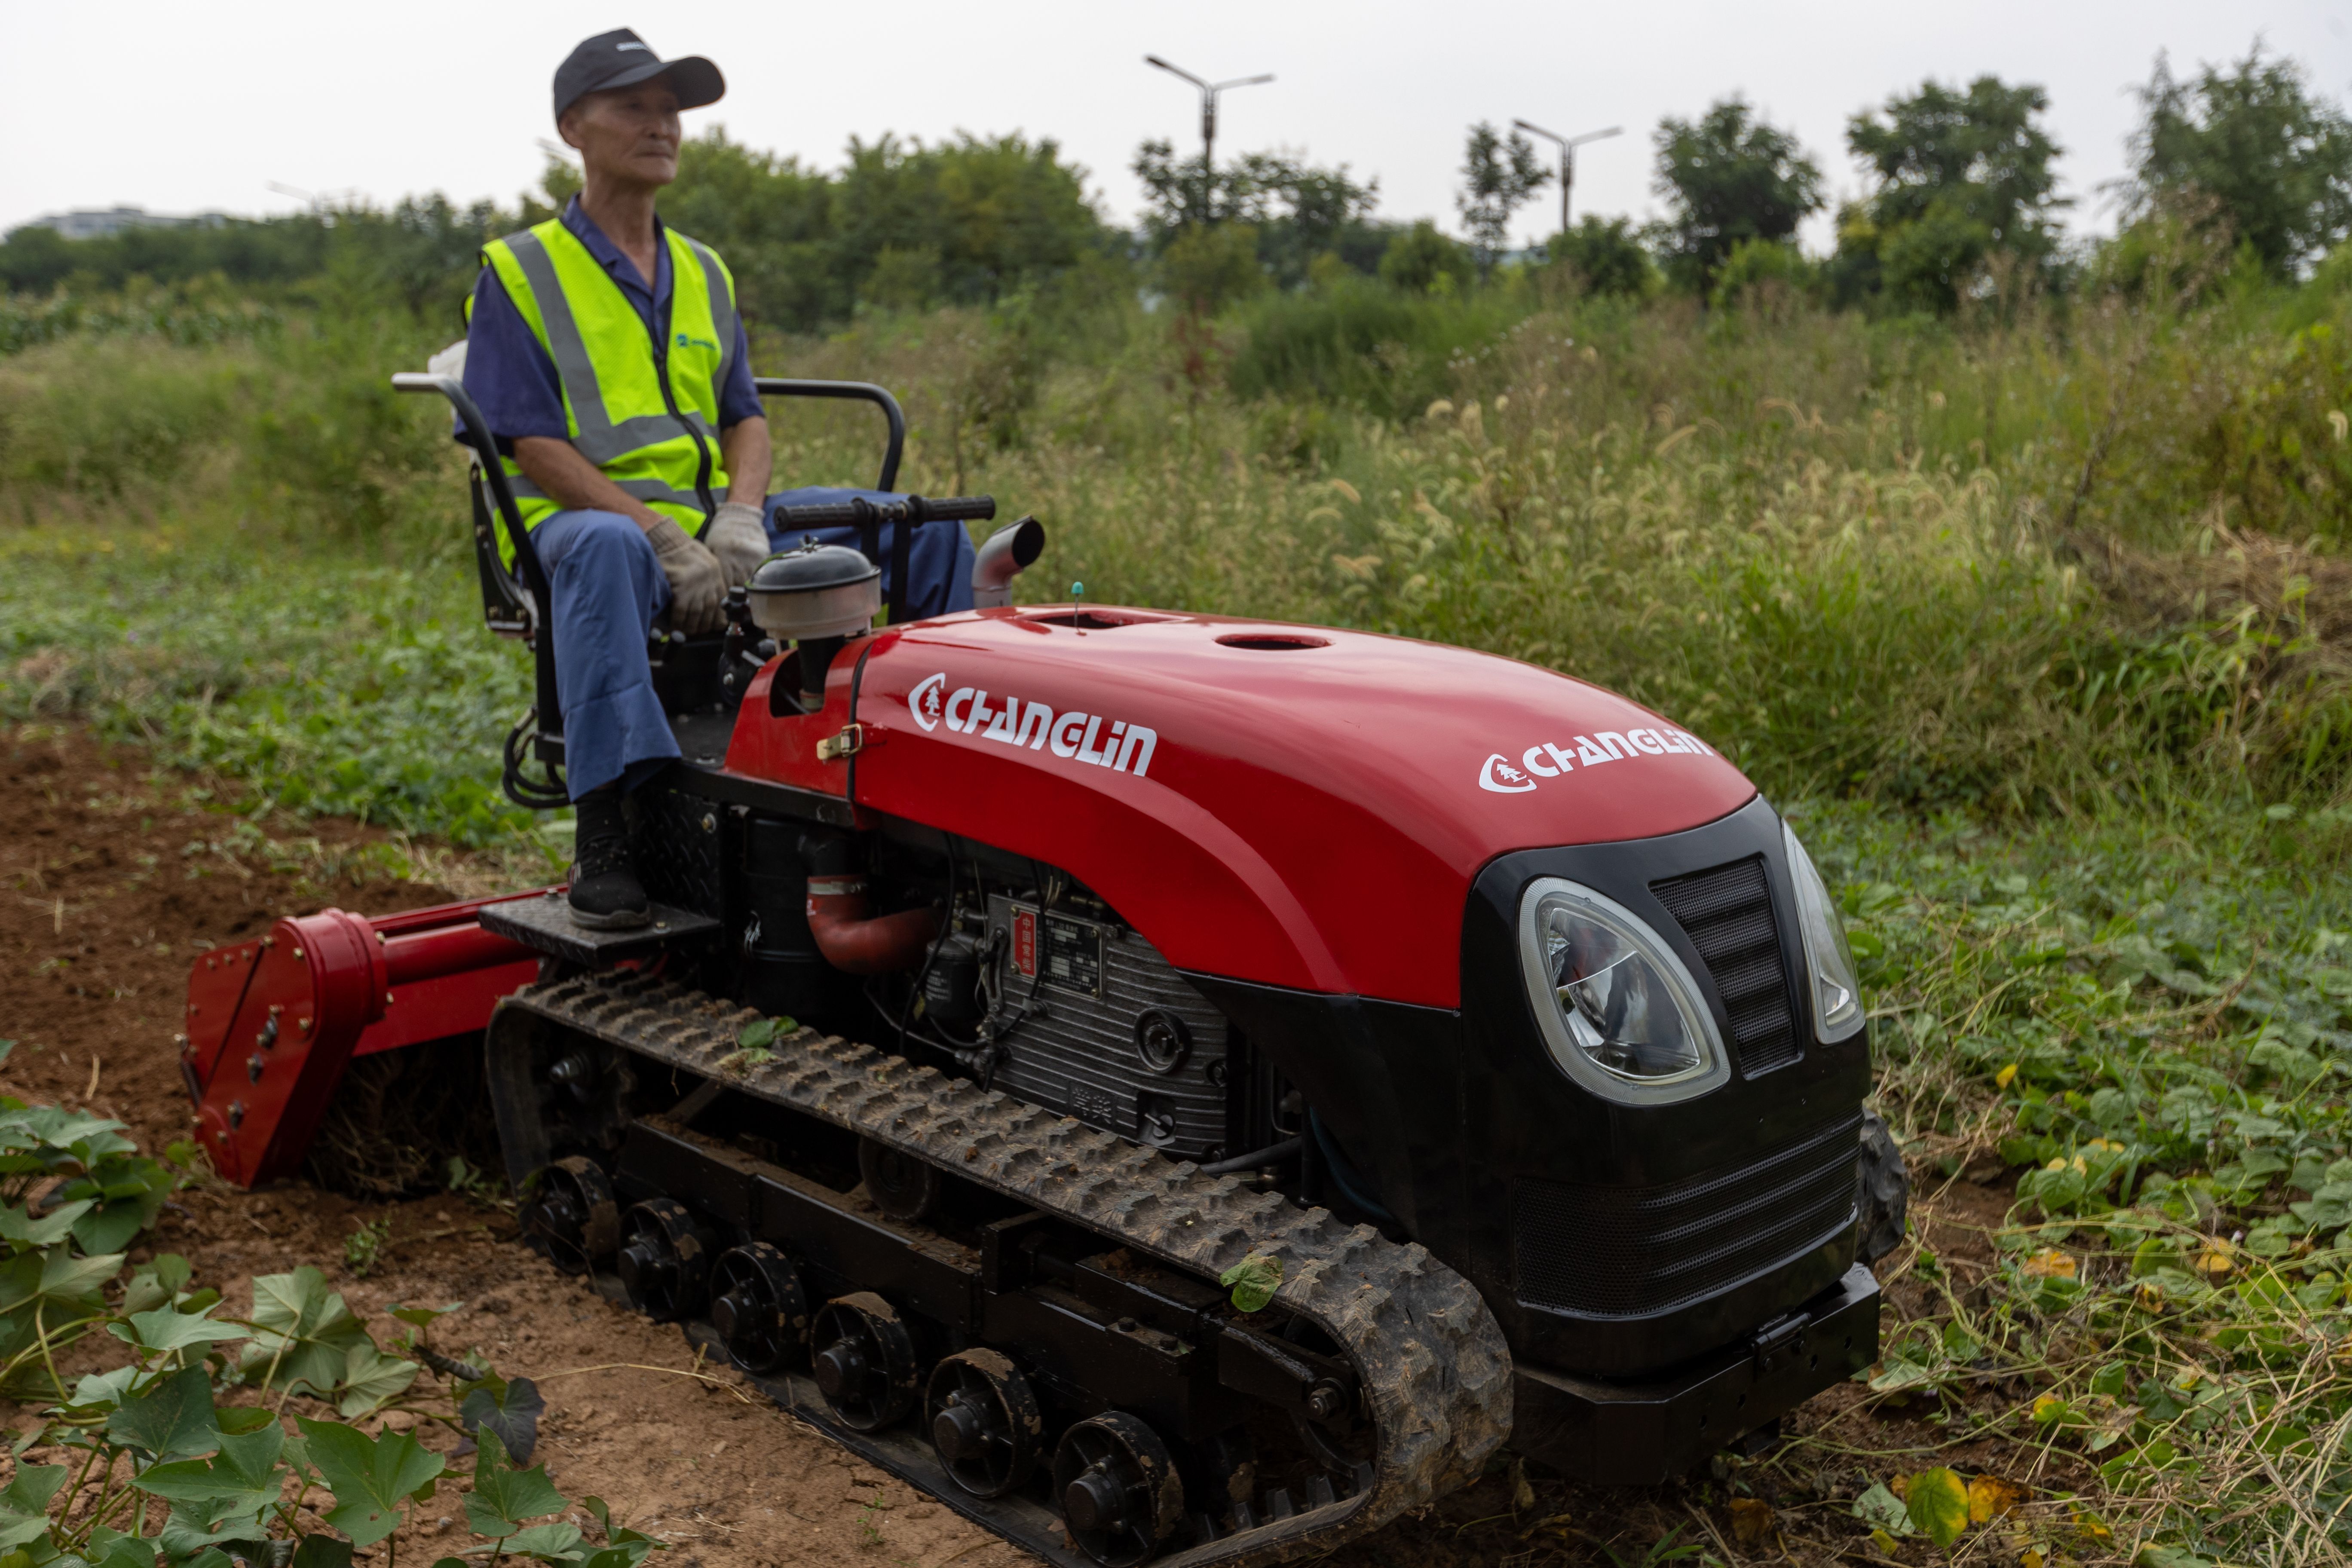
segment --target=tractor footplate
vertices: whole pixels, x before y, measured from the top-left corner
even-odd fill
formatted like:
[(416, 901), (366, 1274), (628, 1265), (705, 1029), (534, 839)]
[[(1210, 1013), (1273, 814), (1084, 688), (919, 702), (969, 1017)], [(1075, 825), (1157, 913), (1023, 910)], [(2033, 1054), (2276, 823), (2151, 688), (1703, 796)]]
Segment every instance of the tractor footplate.
[[(1474, 1287), (1425, 1252), (1183, 1162), (869, 1047), (804, 1029), (751, 1052), (738, 1047), (753, 1012), (662, 980), (608, 972), (525, 987), (501, 1003), (487, 1037), (489, 1078), (510, 1175), (518, 1183), (585, 1144), (608, 1149), (615, 1187), (588, 1171), (598, 1212), (644, 1193), (677, 1194), (749, 1241), (727, 1258), (750, 1257), (772, 1236), (835, 1260), (818, 1275), (850, 1281), (850, 1294), (809, 1292), (816, 1335), (856, 1339), (862, 1357), (758, 1380), (773, 1396), (901, 1478), (1055, 1563), (1144, 1560), (1186, 1568), (1271, 1563), (1328, 1551), (1474, 1480), (1510, 1432), (1514, 1389), (1511, 1359), (1499, 1328)], [(1348, 1473), (1237, 1503), (1221, 1521), (1196, 1511), (1169, 1525), (1141, 1557), (1102, 1533), (1155, 1498), (1174, 1508), (1159, 1438), (1134, 1416), (1106, 1413), (1078, 1423), (1062, 1447), (1095, 1467), (1055, 1484), (1080, 1499), (1065, 1523), (1044, 1501), (950, 1485), (936, 1447), (907, 1429), (934, 1421), (918, 1395), (908, 1423), (888, 1340), (902, 1307), (975, 1345), (1017, 1342), (1048, 1317), (1121, 1366), (1172, 1368), (1203, 1400), (1322, 1418), (1342, 1403), (1363, 1416), (1371, 1443)], [(905, 1180), (856, 1199), (687, 1125), (721, 1089), (845, 1131), (1029, 1212), (991, 1223), (975, 1248), (923, 1226), (924, 1194)], [(620, 1053), (625, 1080), (698, 1083), (667, 1115), (623, 1112), (585, 1127), (570, 1120), (548, 1071), (602, 1047)], [(1110, 1283), (1090, 1258), (1077, 1260), (1068, 1290), (1021, 1286), (1023, 1226), (1087, 1233), (1159, 1284)], [(630, 1209), (623, 1269), (670, 1290), (671, 1234), (688, 1222), (650, 1199)], [(759, 1294), (760, 1268), (722, 1262), (710, 1311), (677, 1312), (698, 1342), (722, 1340)], [(1263, 1319), (1233, 1312), (1216, 1280), (1253, 1254), (1279, 1260), (1282, 1280)], [(1129, 1317), (1094, 1312), (1081, 1298), (1091, 1284), (1180, 1311), (1175, 1337)], [(1336, 1353), (1308, 1353), (1276, 1334), (1284, 1321), (1316, 1329)], [(837, 1389), (853, 1373), (875, 1384), (845, 1403)]]
[(607, 966), (618, 959), (642, 954), (671, 943), (715, 935), (721, 924), (714, 918), (656, 903), (650, 907), (648, 923), (639, 928), (595, 931), (575, 921), (562, 889), (551, 889), (540, 897), (488, 905), (479, 918), (484, 929), (564, 962), (585, 967)]

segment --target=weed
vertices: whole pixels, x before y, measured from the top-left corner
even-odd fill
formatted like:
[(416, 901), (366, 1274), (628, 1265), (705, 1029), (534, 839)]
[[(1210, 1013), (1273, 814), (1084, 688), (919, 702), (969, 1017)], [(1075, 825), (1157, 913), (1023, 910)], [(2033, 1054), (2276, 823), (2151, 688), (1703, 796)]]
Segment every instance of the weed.
[(373, 1221), (358, 1221), (345, 1241), (343, 1250), (345, 1262), (354, 1278), (365, 1278), (376, 1266), (391, 1236), (392, 1223), (390, 1215), (386, 1215)]

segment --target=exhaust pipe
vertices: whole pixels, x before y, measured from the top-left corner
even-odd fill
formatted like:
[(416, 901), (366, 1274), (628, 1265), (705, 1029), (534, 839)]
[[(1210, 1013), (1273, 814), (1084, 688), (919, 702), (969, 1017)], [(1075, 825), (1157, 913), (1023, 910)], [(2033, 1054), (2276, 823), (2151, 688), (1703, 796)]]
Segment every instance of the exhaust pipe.
[(1043, 551), (1045, 531), (1034, 516), (1026, 516), (997, 531), (978, 548), (971, 576), (973, 608), (1007, 607), (1011, 603), (1011, 580), (1035, 561)]

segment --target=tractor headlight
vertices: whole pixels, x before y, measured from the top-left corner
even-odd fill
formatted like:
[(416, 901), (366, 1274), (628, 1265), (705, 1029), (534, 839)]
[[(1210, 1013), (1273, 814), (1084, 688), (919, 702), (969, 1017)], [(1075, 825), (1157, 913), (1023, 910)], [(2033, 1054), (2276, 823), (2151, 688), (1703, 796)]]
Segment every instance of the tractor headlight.
[(1530, 999), (1550, 1054), (1570, 1077), (1602, 1097), (1628, 1104), (1658, 1104), (1693, 1098), (1728, 1079), (1728, 1065), (1715, 1024), (1686, 966), (1651, 927), (1621, 905), (1589, 888), (1562, 879), (1543, 879), (1531, 885), (1523, 897), (1520, 922), (1522, 967)]
[(1784, 838), (1794, 889), (1817, 1036), (1825, 1044), (1848, 1038), (1864, 1026), (1864, 1016), (1855, 968), (1843, 921), (1822, 878), (1791, 828), (1784, 822)]

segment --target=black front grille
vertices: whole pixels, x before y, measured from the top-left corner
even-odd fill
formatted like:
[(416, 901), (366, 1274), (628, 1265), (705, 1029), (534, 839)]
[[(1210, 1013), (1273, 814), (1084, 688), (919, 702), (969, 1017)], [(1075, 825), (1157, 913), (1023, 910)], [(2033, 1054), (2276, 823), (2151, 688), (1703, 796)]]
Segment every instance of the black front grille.
[(1651, 885), (1653, 893), (1681, 925), (1708, 968), (1729, 1018), (1733, 1046), (1744, 1074), (1751, 1076), (1796, 1061), (1801, 1054), (1797, 1016), (1781, 952), (1764, 862), (1760, 856)]
[(1855, 1115), (1798, 1137), (1755, 1161), (1650, 1187), (1592, 1186), (1528, 1179), (1516, 1183), (1513, 1194), (1516, 1289), (1521, 1301), (1599, 1318), (1648, 1315), (1709, 1297), (1811, 1252), (1855, 1223), (1860, 1119)]

